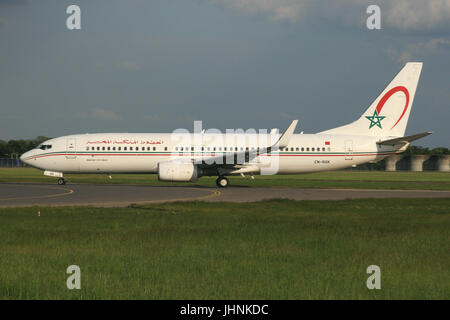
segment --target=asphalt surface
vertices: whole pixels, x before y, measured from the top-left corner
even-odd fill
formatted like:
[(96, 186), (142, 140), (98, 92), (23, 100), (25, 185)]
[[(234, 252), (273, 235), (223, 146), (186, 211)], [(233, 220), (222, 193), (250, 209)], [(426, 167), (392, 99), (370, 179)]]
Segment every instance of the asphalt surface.
[(172, 201), (186, 201), (193, 200), (239, 202), (257, 201), (266, 199), (283, 198), (299, 200), (331, 200), (373, 198), (450, 198), (450, 191), (406, 190), (373, 190), (351, 189), (317, 189), (295, 188), (266, 188), (232, 187), (221, 189), (209, 187), (152, 186), (138, 185), (72, 184), (61, 186), (50, 184), (34, 184), (2, 183), (0, 187), (0, 207), (14, 207), (43, 205), (50, 206), (73, 205), (87, 205), (107, 207), (123, 207), (132, 204), (154, 203)]

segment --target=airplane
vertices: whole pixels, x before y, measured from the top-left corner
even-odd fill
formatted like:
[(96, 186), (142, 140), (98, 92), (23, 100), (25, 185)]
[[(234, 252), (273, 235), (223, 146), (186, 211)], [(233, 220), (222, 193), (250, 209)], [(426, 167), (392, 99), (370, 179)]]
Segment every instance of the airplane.
[(270, 133), (250, 132), (220, 133), (216, 132), (152, 133), (102, 133), (69, 135), (48, 140), (19, 157), (27, 165), (44, 170), (44, 175), (58, 178), (58, 184), (64, 185), (66, 181), (63, 174), (86, 173), (104, 173), (109, 175), (117, 173), (142, 173), (157, 174), (160, 181), (192, 182), (203, 176), (218, 176), (216, 183), (218, 187), (225, 188), (230, 184), (227, 176), (238, 175), (277, 174), (295, 174), (336, 170), (354, 166), (369, 162), (377, 162), (387, 157), (405, 151), (411, 142), (433, 133), (427, 132), (404, 136), (420, 75), (423, 63), (419, 62), (408, 62), (357, 120), (346, 125), (313, 134), (294, 133), (298, 120), (294, 120), (282, 135), (274, 129)]

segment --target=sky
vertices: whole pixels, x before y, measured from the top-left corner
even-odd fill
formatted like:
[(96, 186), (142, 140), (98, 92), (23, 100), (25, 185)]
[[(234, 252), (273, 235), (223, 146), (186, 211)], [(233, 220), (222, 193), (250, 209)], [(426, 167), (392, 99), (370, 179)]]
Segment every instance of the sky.
[[(450, 125), (450, 0), (380, 0), (374, 1), (346, 0), (86, 0), (0, 0), (0, 133), (0, 139), (4, 140), (36, 137), (40, 135), (51, 137), (88, 132), (171, 132), (179, 127), (193, 131), (193, 120), (202, 120), (204, 128), (285, 129), (293, 119), (299, 119), (298, 131), (314, 133), (352, 122), (358, 118), (404, 65), (407, 61), (422, 61), (424, 66), (408, 124), (406, 135), (433, 130), (433, 135), (422, 139), (417, 144), (429, 147), (449, 147)], [(81, 30), (70, 30), (66, 27), (67, 7), (73, 3), (81, 8)], [(365, 24), (369, 14), (365, 11), (370, 4), (378, 4), (381, 10), (381, 30), (369, 30)]]

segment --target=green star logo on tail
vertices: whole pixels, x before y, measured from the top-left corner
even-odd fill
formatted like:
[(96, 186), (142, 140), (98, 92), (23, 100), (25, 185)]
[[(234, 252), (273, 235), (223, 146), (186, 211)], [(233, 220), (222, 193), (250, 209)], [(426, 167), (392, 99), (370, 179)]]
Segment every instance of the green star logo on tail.
[(379, 116), (377, 110), (375, 110), (373, 115), (371, 116), (366, 116), (366, 117), (370, 122), (369, 130), (370, 129), (375, 125), (382, 129), (381, 120), (382, 120), (387, 117), (383, 116)]

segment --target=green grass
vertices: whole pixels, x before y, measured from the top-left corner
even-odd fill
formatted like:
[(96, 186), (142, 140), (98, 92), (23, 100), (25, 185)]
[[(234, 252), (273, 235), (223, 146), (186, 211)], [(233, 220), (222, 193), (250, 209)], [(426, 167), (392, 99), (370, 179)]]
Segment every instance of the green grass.
[[(370, 199), (372, 200), (306, 201), (276, 200), (243, 204), (223, 203), (183, 202), (124, 208), (60, 207), (40, 208), (41, 216), (36, 216), (37, 208), (16, 208), (0, 209), (0, 299), (357, 299), (450, 299), (450, 199)], [(81, 290), (70, 291), (66, 287), (66, 268), (73, 263), (81, 267)], [(366, 285), (366, 268), (373, 264), (381, 267), (381, 290), (367, 290)]]
[[(254, 180), (237, 176), (230, 177), (230, 181), (233, 185), (255, 187), (294, 187), (317, 188), (342, 188), (377, 189), (415, 189), (438, 190), (450, 190), (450, 173), (434, 172), (393, 172), (371, 171), (336, 171), (330, 172), (296, 175), (256, 176)], [(70, 183), (94, 183), (117, 184), (173, 185), (174, 183), (158, 181), (156, 175), (146, 174), (116, 174), (111, 180), (104, 174), (81, 174), (66, 176)], [(30, 168), (0, 168), (0, 182), (33, 182), (56, 183), (56, 178), (43, 176), (42, 171)], [(216, 177), (203, 177), (194, 183), (178, 183), (178, 185), (189, 185), (214, 186)]]

